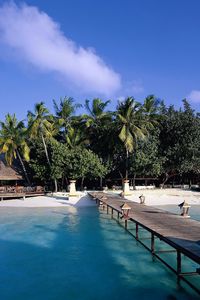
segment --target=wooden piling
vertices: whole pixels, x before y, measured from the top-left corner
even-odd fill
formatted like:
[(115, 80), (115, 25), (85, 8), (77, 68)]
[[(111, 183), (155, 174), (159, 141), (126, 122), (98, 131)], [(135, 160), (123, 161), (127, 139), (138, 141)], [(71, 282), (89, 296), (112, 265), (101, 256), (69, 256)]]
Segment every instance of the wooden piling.
[(139, 232), (138, 223), (136, 223), (136, 238), (138, 241), (139, 235), (138, 230)]
[[(107, 215), (109, 212), (109, 206), (111, 209), (111, 213), (113, 216), (113, 211), (117, 211), (117, 219), (120, 219), (121, 207), (126, 201), (131, 208), (129, 216), (129, 220), (135, 223), (135, 235), (127, 227), (127, 219), (125, 219), (125, 228), (131, 235), (160, 261), (172, 271), (176, 274), (178, 283), (182, 280), (192, 288), (200, 295), (200, 289), (185, 277), (191, 276), (200, 275), (200, 271), (191, 271), (182, 273), (182, 255), (184, 255), (195, 263), (200, 264), (200, 249), (199, 244), (200, 234), (199, 236), (200, 228), (200, 222), (193, 220), (152, 207), (141, 205), (132, 201), (130, 201), (111, 196), (107, 193), (106, 198), (103, 202), (103, 207), (107, 205)], [(172, 266), (162, 258), (159, 254), (165, 253), (176, 252), (176, 267)], [(151, 236), (149, 238), (151, 239), (150, 246), (145, 244), (139, 237), (139, 225), (142, 230), (149, 232)], [(155, 251), (155, 239), (157, 238), (173, 249)]]
[(155, 251), (155, 238), (154, 233), (151, 233), (151, 251), (153, 255)]

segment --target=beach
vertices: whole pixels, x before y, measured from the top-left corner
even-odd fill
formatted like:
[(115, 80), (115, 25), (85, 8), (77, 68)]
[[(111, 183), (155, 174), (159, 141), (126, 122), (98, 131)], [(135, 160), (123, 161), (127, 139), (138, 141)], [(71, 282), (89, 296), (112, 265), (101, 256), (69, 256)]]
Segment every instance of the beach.
[(55, 207), (74, 206), (78, 206), (76, 207), (83, 206), (88, 206), (95, 205), (95, 204), (86, 193), (77, 193), (77, 196), (70, 197), (65, 193), (54, 193), (51, 195), (41, 196), (31, 197), (27, 197), (24, 201), (21, 197), (21, 199), (12, 199), (0, 201), (0, 207), (51, 207)]
[(178, 188), (170, 188), (168, 189), (164, 189), (144, 190), (138, 190), (134, 191), (132, 195), (125, 197), (128, 199), (139, 203), (140, 201), (139, 196), (144, 195), (145, 197), (145, 204), (147, 205), (154, 206), (159, 205), (157, 206), (164, 205), (177, 205), (181, 203), (185, 200), (188, 203), (192, 205), (200, 205), (200, 192), (188, 190), (186, 190)]
[[(200, 205), (200, 193), (198, 192), (187, 190), (172, 188), (174, 189), (166, 189), (144, 190), (136, 190), (131, 192), (131, 195), (125, 196), (125, 200), (126, 199), (140, 203), (139, 196), (143, 194), (145, 197), (145, 204), (150, 206), (173, 205), (177, 205), (181, 203), (185, 200), (188, 204), (193, 205)], [(54, 193), (50, 195), (33, 197), (29, 197), (24, 200), (22, 199), (12, 199), (0, 201), (0, 207), (61, 207), (70, 205), (71, 206), (78, 206), (76, 207), (95, 205), (95, 202), (91, 200), (86, 192), (77, 192), (77, 196), (69, 197), (67, 193)], [(118, 193), (109, 191), (109, 193), (116, 194), (120, 194), (119, 190)]]

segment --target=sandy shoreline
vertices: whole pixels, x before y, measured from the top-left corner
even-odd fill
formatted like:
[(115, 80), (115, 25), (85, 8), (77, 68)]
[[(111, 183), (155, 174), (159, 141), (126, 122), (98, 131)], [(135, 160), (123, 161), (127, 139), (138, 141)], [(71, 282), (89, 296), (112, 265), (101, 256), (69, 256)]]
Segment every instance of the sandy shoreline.
[(12, 199), (0, 201), (0, 207), (51, 207), (55, 207), (74, 206), (78, 206), (76, 207), (84, 206), (88, 206), (95, 205), (95, 202), (90, 200), (89, 196), (87, 194), (83, 193), (79, 193), (77, 197), (71, 197), (69, 198), (66, 194), (60, 193), (55, 194), (51, 196), (45, 196), (27, 197), (25, 200), (21, 199)]
[[(140, 191), (140, 190), (133, 191), (131, 196), (125, 197), (128, 199), (139, 203), (139, 197), (142, 193), (145, 197), (145, 204), (154, 206), (159, 205), (157, 206), (166, 205), (177, 205), (184, 201), (184, 200), (191, 205), (200, 205), (200, 193), (192, 191), (179, 189), (157, 189), (155, 190), (144, 190)], [(84, 206), (88, 206), (95, 205), (95, 202), (91, 200), (87, 193), (79, 193), (77, 197), (72, 197), (68, 198), (66, 194), (58, 193), (51, 196), (45, 196), (31, 197), (24, 199), (26, 200), (20, 199), (12, 199), (8, 200), (0, 201), (0, 207), (54, 207), (75, 206), (79, 207)], [(117, 193), (119, 194), (119, 190)]]

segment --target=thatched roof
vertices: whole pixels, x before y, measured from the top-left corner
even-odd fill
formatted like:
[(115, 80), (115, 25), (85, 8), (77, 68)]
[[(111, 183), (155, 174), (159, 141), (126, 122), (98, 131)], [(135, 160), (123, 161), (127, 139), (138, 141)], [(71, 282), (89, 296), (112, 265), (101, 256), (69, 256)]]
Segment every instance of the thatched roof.
[(23, 180), (23, 178), (20, 174), (20, 171), (16, 163), (14, 163), (11, 167), (7, 165), (4, 154), (0, 154), (0, 180)]

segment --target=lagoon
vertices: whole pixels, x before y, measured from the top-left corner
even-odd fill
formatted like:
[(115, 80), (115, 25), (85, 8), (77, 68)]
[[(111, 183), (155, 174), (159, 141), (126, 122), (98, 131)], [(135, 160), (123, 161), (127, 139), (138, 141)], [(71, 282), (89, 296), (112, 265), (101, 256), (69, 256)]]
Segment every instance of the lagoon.
[(5, 300), (34, 300), (44, 300), (112, 299), (161, 299), (172, 300), (199, 299), (198, 295), (184, 284), (177, 285), (175, 275), (159, 262), (154, 260), (150, 254), (140, 245), (120, 226), (110, 216), (94, 207), (88, 207), (76, 208), (71, 206), (62, 208), (11, 208), (1, 207), (0, 216), (0, 299)]

